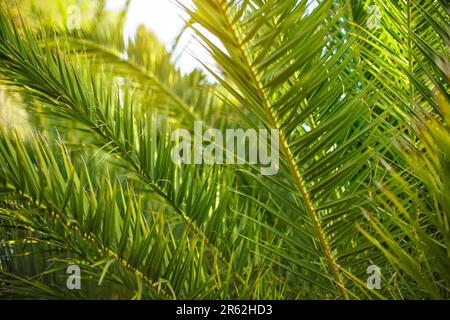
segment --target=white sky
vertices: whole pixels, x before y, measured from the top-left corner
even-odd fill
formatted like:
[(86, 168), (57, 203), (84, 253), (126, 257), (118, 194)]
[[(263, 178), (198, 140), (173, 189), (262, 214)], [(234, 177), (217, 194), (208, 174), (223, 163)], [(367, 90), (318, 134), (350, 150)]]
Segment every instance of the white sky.
[[(184, 25), (183, 18), (187, 19), (187, 14), (175, 4), (176, 0), (132, 0), (130, 6), (125, 27), (125, 38), (134, 37), (135, 31), (140, 24), (144, 24), (148, 28), (153, 31), (166, 46), (168, 50), (172, 49), (175, 39)], [(208, 73), (197, 59), (208, 65), (209, 68), (216, 69), (214, 61), (207, 52), (193, 37), (193, 32), (188, 29), (184, 34), (178, 46), (179, 51), (175, 52), (178, 57), (177, 64), (182, 73), (187, 73), (196, 68), (204, 69), (207, 74)], [(106, 0), (107, 8), (112, 10), (117, 9), (122, 9), (127, 0)], [(317, 0), (308, 0), (308, 12), (317, 6)], [(211, 35), (210, 40), (220, 47), (220, 43)], [(213, 76), (209, 74), (208, 79), (212, 81), (216, 81)], [(180, 0), (182, 3), (189, 4), (190, 0)]]
[[(176, 5), (174, 0), (132, 0), (128, 14), (125, 29), (125, 37), (134, 37), (136, 28), (141, 24), (143, 24), (156, 33), (160, 40), (165, 44), (167, 49), (171, 51), (175, 39), (184, 26), (183, 17), (187, 19), (187, 14), (180, 8)], [(179, 45), (179, 49), (186, 49), (180, 53), (180, 57), (177, 62), (177, 65), (183, 73), (189, 72), (196, 68), (204, 69), (201, 64), (193, 57), (195, 57), (207, 64), (213, 64), (213, 60), (202, 46), (193, 39), (193, 34), (190, 30), (186, 31)], [(119, 9), (123, 7), (127, 0), (107, 0), (107, 9)], [(182, 0), (187, 3), (189, 0)]]

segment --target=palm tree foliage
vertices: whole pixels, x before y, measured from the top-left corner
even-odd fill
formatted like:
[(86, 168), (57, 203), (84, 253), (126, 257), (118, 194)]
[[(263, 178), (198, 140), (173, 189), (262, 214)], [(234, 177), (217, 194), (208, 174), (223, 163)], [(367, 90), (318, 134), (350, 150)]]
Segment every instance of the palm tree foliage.
[[(2, 124), (0, 134), (0, 295), (4, 298), (161, 299), (268, 299), (336, 298), (371, 299), (449, 298), (450, 283), (450, 178), (449, 6), (443, 1), (396, 0), (374, 1), (338, 1), (258, 0), (196, 0), (177, 3), (190, 16), (186, 23), (217, 64), (204, 66), (216, 80), (211, 82), (200, 69), (183, 75), (174, 64), (174, 57), (151, 32), (140, 26), (133, 41), (124, 42), (122, 32), (127, 7), (117, 15), (106, 10), (104, 1), (86, 1), (92, 5), (79, 30), (67, 30), (63, 14), (44, 20), (39, 13), (46, 2), (22, 1), (4, 5), (0, 14), (0, 83), (3, 94), (2, 109), (25, 110), (27, 125), (15, 126)], [(261, 176), (256, 165), (174, 164), (171, 160), (173, 128), (191, 128), (197, 119), (209, 128), (279, 129), (280, 161), (277, 175)], [(76, 264), (82, 268), (82, 290), (67, 290), (67, 266)], [(381, 290), (369, 290), (366, 284), (368, 266), (379, 266), (382, 278)], [(379, 28), (367, 28), (369, 5), (377, 5), (381, 15)], [(67, 2), (51, 1), (64, 14)]]

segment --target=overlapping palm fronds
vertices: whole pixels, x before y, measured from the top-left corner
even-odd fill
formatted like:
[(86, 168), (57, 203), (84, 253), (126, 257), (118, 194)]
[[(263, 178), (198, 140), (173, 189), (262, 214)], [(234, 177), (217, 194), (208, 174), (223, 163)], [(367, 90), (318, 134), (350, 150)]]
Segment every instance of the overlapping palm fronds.
[[(0, 83), (6, 92), (18, 93), (29, 118), (31, 136), (25, 139), (6, 127), (0, 131), (0, 296), (7, 298), (247, 299), (338, 298), (448, 298), (449, 292), (448, 166), (449, 136), (448, 7), (441, 1), (352, 1), (347, 4), (337, 1), (255, 0), (196, 0), (177, 3), (190, 15), (187, 24), (218, 65), (203, 65), (217, 80), (211, 84), (199, 69), (184, 76), (174, 64), (171, 55), (150, 31), (140, 28), (135, 39), (126, 45), (121, 38), (125, 11), (114, 18), (105, 12), (104, 1), (97, 2), (96, 29), (88, 18), (79, 30), (69, 30), (28, 17), (18, 18), (11, 9), (0, 12)], [(192, 129), (198, 119), (211, 128), (278, 129), (280, 158), (277, 175), (261, 175), (253, 165), (236, 166), (173, 164), (171, 132), (176, 128)], [(65, 283), (67, 266), (74, 265), (82, 267), (82, 290), (68, 290)], [(366, 286), (367, 268), (372, 265), (380, 266), (383, 287), (373, 291)], [(371, 31), (366, 25), (368, 5), (377, 5), (382, 15), (379, 28)]]

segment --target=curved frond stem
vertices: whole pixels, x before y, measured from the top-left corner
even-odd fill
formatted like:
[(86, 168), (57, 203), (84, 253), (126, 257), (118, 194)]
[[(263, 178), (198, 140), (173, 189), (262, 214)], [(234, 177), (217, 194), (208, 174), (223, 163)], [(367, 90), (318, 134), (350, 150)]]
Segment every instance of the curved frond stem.
[[(58, 207), (53, 205), (46, 206), (41, 203), (39, 204), (34, 204), (40, 209), (49, 212), (53, 218), (57, 219), (67, 232), (74, 234), (86, 242), (93, 245), (109, 258), (111, 258), (127, 270), (142, 280), (159, 295), (167, 299), (173, 299), (177, 297), (170, 296), (170, 294), (160, 287), (159, 283), (154, 282), (140, 270), (134, 267), (125, 259), (108, 247), (98, 241), (95, 235), (91, 234), (85, 234), (75, 226), (68, 223), (62, 214), (58, 211)], [(17, 190), (16, 188), (12, 187), (16, 192), (20, 192), (21, 196), (25, 199), (29, 199), (30, 202), (34, 203), (34, 199), (26, 193), (26, 190)], [(63, 238), (58, 240), (64, 242)]]
[(306, 187), (304, 180), (295, 160), (294, 156), (290, 148), (283, 130), (279, 123), (276, 115), (272, 110), (270, 101), (263, 88), (263, 84), (259, 81), (256, 70), (253, 67), (245, 48), (242, 44), (243, 42), (232, 21), (228, 14), (225, 1), (221, 1), (220, 8), (224, 17), (224, 21), (228, 24), (228, 28), (235, 43), (240, 51), (243, 60), (248, 70), (252, 80), (266, 111), (270, 118), (272, 126), (280, 131), (279, 133), (282, 151), (287, 158), (291, 173), (295, 178), (297, 188), (303, 200), (310, 219), (316, 232), (321, 247), (325, 256), (335, 282), (337, 284), (339, 291), (343, 298), (347, 298), (347, 293), (339, 273), (339, 268), (331, 251), (331, 249), (326, 239), (324, 231), (320, 223), (319, 217)]
[(192, 108), (181, 98), (175, 93), (164, 83), (154, 75), (138, 64), (133, 61), (129, 59), (125, 59), (116, 52), (102, 45), (96, 43), (87, 39), (82, 39), (70, 37), (69, 36), (68, 41), (75, 43), (84, 47), (94, 49), (112, 58), (118, 62), (127, 66), (134, 72), (138, 74), (143, 78), (146, 79), (153, 84), (164, 93), (168, 96), (172, 98), (175, 103), (176, 103), (188, 114), (196, 121), (200, 120), (199, 116), (193, 112)]

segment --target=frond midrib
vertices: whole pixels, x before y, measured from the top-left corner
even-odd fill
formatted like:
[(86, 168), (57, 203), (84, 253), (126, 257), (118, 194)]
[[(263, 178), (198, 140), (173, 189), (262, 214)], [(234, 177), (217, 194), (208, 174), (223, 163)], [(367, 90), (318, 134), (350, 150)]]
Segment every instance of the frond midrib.
[(290, 148), (286, 138), (284, 132), (278, 122), (276, 114), (272, 111), (271, 104), (264, 90), (261, 82), (258, 78), (257, 73), (250, 61), (249, 55), (246, 49), (242, 44), (242, 40), (236, 30), (235, 26), (230, 18), (225, 4), (221, 3), (218, 7), (220, 8), (231, 33), (231, 35), (236, 44), (251, 78), (260, 97), (273, 127), (279, 130), (279, 135), (283, 154), (288, 157), (289, 168), (295, 180), (297, 189), (300, 193), (305, 205), (307, 209), (308, 215), (312, 222), (328, 264), (332, 273), (333, 278), (337, 285), (340, 293), (342, 297), (347, 298), (347, 293), (339, 274), (339, 268), (332, 254), (330, 246), (327, 241), (322, 227), (319, 221), (319, 217), (308, 192), (302, 175), (295, 161), (294, 156)]

